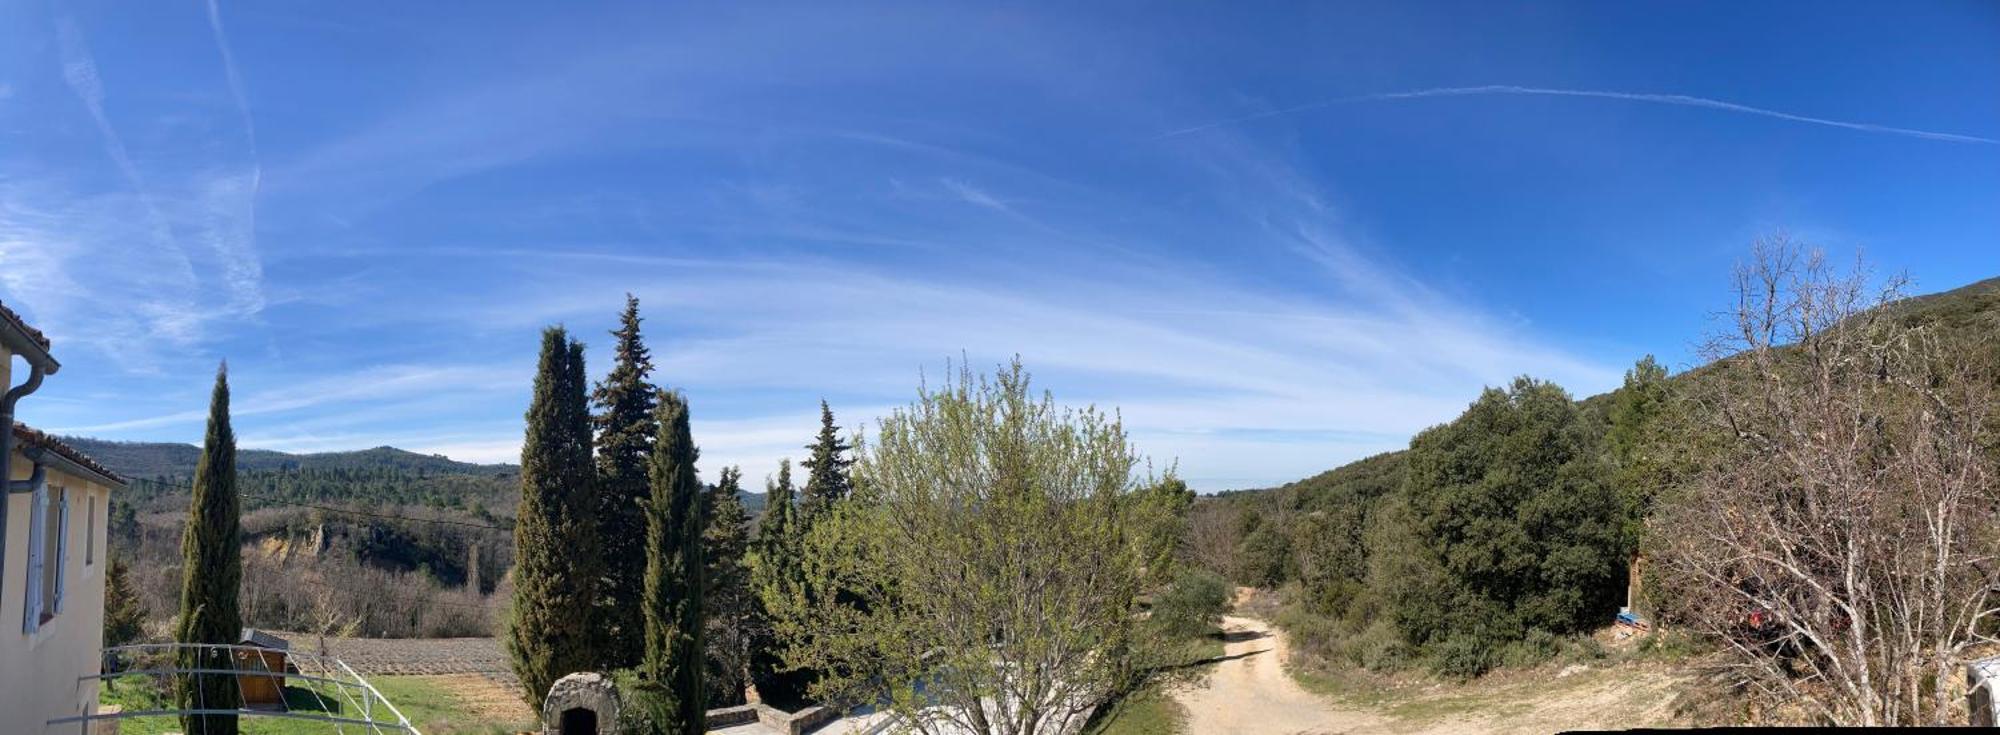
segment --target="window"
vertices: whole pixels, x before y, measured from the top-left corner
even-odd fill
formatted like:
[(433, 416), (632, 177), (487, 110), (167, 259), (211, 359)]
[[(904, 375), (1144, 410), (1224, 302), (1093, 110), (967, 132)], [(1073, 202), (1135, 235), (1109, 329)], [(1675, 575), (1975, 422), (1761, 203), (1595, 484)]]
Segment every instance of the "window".
[(61, 488), (49, 488), (45, 485), (34, 489), (31, 499), (27, 593), (25, 597), (23, 631), (31, 634), (62, 611), (64, 587), (64, 569), (68, 548), (67, 539), (69, 511), (67, 493)]
[(86, 539), (86, 549), (85, 562), (86, 566), (94, 565), (96, 544), (95, 529), (97, 524), (96, 503), (96, 498), (93, 494), (87, 496)]

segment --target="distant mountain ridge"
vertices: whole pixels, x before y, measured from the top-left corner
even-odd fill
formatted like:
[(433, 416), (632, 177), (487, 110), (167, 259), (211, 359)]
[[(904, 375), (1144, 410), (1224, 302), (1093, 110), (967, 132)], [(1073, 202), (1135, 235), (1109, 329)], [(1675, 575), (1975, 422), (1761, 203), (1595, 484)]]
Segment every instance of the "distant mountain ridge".
[[(1946, 291), (1906, 297), (1883, 306), (1881, 314), (1907, 326), (1931, 329), (1939, 334), (1977, 342), (1983, 335), (2000, 334), (2000, 276), (1978, 281)], [(1217, 494), (1221, 496), (1250, 496), (1259, 495), (1316, 497), (1354, 492), (1354, 488), (1379, 494), (1381, 477), (1399, 477), (1404, 450), (1395, 450), (1341, 465), (1313, 476), (1274, 487), (1233, 490)], [(1674, 374), (1669, 380), (1684, 383), (1703, 379), (1718, 368), (1719, 363), (1708, 363)], [(1616, 393), (1616, 389), (1576, 400), (1587, 409), (1603, 411)], [(1986, 346), (1992, 352), (1995, 364), (2000, 364), (2000, 340), (1990, 340)]]
[[(428, 455), (387, 446), (361, 450), (298, 454), (262, 449), (238, 449), (238, 471), (249, 472), (280, 470), (360, 470), (393, 469), (425, 475), (462, 475), (484, 478), (510, 478), (519, 474), (519, 465), (505, 463), (485, 464), (461, 462), (439, 455)], [(127, 478), (192, 477), (201, 450), (192, 444), (165, 442), (129, 442), (67, 436), (60, 439)], [(738, 493), (747, 509), (755, 515), (764, 509), (765, 494), (746, 490)]]
[[(519, 466), (511, 464), (479, 464), (455, 461), (441, 455), (428, 455), (387, 446), (361, 450), (296, 454), (264, 449), (239, 449), (237, 460), (239, 470), (322, 469), (397, 469), (428, 474), (457, 474), (479, 476), (501, 476), (518, 474)], [(62, 437), (63, 441), (126, 477), (192, 476), (201, 451), (196, 445), (167, 442), (125, 442), (82, 437)]]

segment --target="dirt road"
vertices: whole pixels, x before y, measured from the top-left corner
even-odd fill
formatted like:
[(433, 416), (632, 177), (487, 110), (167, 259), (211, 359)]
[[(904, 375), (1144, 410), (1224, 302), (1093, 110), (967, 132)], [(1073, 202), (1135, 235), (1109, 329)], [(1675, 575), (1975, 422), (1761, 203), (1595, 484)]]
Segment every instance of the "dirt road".
[(1367, 712), (1336, 708), (1330, 701), (1303, 689), (1284, 671), (1285, 649), (1282, 633), (1260, 620), (1242, 617), (1224, 617), (1225, 650), (1223, 660), (1216, 664), (1206, 683), (1181, 688), (1174, 698), (1189, 710), (1188, 732), (1198, 735), (1229, 733), (1268, 733), (1274, 735), (1328, 735), (1384, 726), (1388, 720)]
[(1225, 616), (1225, 653), (1204, 683), (1177, 688), (1173, 699), (1187, 709), (1189, 735), (1357, 735), (1383, 733), (1440, 735), (1462, 733), (1545, 733), (1568, 729), (1611, 729), (1676, 725), (1671, 704), (1683, 674), (1664, 667), (1641, 665), (1574, 666), (1489, 677), (1467, 685), (1436, 684), (1385, 698), (1380, 704), (1360, 705), (1306, 691), (1285, 669), (1286, 649), (1283, 634), (1262, 620)]

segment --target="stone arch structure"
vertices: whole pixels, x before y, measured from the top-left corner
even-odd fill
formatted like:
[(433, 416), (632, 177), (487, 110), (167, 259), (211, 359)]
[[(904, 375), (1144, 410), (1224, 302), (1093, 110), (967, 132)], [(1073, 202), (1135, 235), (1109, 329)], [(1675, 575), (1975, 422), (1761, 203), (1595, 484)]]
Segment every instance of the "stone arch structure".
[(622, 706), (617, 686), (609, 676), (594, 672), (578, 672), (562, 677), (551, 688), (544, 702), (542, 714), (544, 735), (610, 735), (621, 732), (620, 721)]

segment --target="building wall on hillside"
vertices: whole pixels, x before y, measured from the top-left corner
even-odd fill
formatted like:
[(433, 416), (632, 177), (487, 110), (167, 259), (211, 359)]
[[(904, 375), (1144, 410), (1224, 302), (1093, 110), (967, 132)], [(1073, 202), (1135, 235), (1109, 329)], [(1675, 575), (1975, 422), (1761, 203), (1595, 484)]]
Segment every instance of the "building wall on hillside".
[[(71, 498), (62, 610), (33, 633), (24, 633), (32, 493), (7, 493), (4, 569), (0, 569), (0, 732), (65, 735), (82, 731), (77, 724), (49, 727), (47, 720), (96, 712), (98, 681), (80, 679), (100, 672), (106, 571), (107, 534), (110, 496), (107, 486), (50, 469), (45, 477), (49, 488), (62, 487)], [(17, 450), (12, 460), (12, 480), (27, 480), (34, 466)]]

